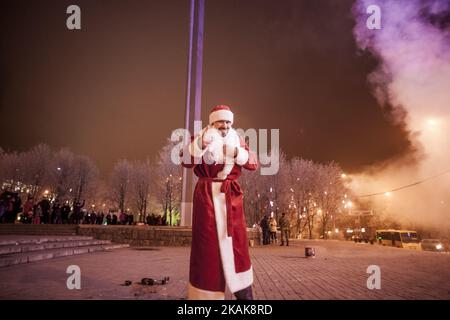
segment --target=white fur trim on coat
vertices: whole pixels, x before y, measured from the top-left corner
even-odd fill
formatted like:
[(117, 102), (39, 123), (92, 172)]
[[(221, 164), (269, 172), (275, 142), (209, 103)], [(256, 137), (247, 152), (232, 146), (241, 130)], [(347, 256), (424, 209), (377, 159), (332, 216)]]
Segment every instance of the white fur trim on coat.
[(236, 273), (235, 268), (233, 246), (231, 237), (228, 237), (227, 230), (227, 216), (225, 194), (220, 192), (222, 182), (212, 182), (212, 193), (218, 236), (220, 252), (225, 280), (228, 287), (231, 292), (234, 293), (250, 286), (253, 282), (253, 271), (251, 266), (247, 271)]
[(191, 300), (224, 300), (225, 298), (225, 294), (224, 292), (216, 291), (211, 291), (200, 289), (195, 287), (191, 284), (189, 282), (188, 287), (188, 299)]
[(238, 149), (238, 153), (236, 159), (236, 164), (242, 166), (246, 164), (249, 158), (249, 153), (245, 148), (239, 147)]
[(209, 119), (209, 124), (212, 124), (217, 121), (223, 120), (227, 121), (231, 121), (231, 123), (233, 123), (233, 119), (234, 117), (232, 112), (228, 110), (218, 110), (211, 113), (210, 112)]

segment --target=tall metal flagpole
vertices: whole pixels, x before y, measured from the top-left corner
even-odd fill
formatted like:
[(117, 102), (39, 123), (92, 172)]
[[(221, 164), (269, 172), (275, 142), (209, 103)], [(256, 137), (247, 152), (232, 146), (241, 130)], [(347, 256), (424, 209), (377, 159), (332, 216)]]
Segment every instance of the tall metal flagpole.
[[(194, 121), (201, 121), (201, 106), (202, 72), (203, 50), (204, 11), (204, 0), (190, 0), (189, 46), (188, 73), (186, 99), (185, 122), (185, 127), (191, 135), (195, 134)], [(192, 169), (183, 168), (183, 179), (181, 209), (181, 226), (192, 226), (192, 209), (193, 193), (194, 177)]]

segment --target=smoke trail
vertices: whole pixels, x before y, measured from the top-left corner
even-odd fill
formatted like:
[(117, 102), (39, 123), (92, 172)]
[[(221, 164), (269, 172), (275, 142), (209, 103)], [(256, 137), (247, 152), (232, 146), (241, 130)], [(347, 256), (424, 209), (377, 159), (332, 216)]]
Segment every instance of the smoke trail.
[[(370, 168), (367, 172), (353, 179), (353, 190), (358, 194), (375, 192), (392, 189), (450, 170), (450, 0), (357, 0), (353, 7), (353, 12), (356, 22), (354, 33), (358, 46), (363, 50), (368, 50), (381, 62), (378, 68), (368, 76), (368, 80), (381, 107), (385, 107), (388, 103), (394, 107), (387, 116), (395, 122), (403, 122), (412, 133), (409, 138), (419, 151), (414, 155), (418, 162), (411, 162), (411, 157), (404, 157), (383, 165)], [(398, 191), (389, 196), (372, 197), (378, 206), (399, 217), (405, 218), (407, 223), (413, 222), (437, 226), (450, 230), (450, 173), (425, 182), (416, 186)], [(369, 15), (366, 10), (371, 5), (377, 5), (381, 10), (381, 30), (369, 30), (366, 24)]]

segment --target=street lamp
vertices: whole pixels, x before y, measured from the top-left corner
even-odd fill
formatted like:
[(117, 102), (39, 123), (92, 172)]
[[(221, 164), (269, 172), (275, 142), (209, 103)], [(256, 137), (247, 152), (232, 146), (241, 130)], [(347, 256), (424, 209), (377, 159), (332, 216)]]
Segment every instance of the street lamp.
[(437, 121), (434, 119), (429, 119), (428, 118), (427, 123), (430, 127), (433, 127), (437, 125)]

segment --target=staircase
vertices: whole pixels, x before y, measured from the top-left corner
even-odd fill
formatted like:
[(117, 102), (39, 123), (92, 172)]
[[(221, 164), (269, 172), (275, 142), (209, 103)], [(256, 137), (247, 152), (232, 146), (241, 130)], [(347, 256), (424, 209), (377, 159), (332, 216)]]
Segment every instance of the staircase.
[(26, 263), (67, 256), (93, 252), (110, 250), (120, 248), (128, 247), (128, 244), (114, 244), (107, 240), (98, 240), (85, 236), (76, 236), (54, 235), (50, 236), (22, 235), (6, 235), (2, 232), (4, 234), (0, 236), (0, 267)]

